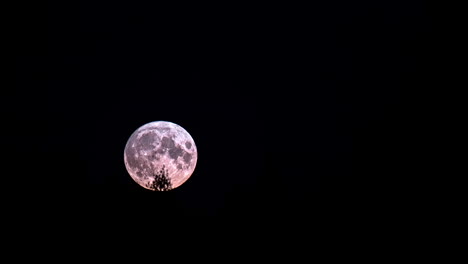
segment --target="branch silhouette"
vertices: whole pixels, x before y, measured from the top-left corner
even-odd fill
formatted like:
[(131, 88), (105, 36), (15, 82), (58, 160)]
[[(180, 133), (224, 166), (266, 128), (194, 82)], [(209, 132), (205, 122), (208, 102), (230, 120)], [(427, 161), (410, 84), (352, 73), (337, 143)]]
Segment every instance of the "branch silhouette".
[(154, 173), (154, 180), (151, 185), (151, 188), (160, 191), (166, 191), (171, 189), (172, 187), (172, 185), (168, 176), (168, 171), (164, 164), (161, 169), (158, 172)]

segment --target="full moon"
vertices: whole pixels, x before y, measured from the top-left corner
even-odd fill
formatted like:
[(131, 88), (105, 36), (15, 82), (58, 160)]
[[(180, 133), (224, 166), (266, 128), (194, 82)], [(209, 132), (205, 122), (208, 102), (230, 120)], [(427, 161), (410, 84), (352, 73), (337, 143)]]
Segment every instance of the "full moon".
[(126, 144), (124, 152), (124, 160), (127, 171), (134, 181), (144, 188), (155, 191), (167, 191), (178, 187), (188, 180), (192, 174), (196, 166), (198, 156), (196, 146), (190, 134), (183, 128), (175, 123), (164, 121), (154, 121), (146, 124), (140, 127), (131, 135)]

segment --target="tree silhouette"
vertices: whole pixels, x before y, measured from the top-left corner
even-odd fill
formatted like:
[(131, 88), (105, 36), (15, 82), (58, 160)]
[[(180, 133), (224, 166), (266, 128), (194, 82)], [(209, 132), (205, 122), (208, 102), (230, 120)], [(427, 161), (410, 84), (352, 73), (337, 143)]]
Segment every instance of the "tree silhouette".
[(168, 176), (168, 171), (165, 167), (165, 165), (163, 165), (161, 169), (158, 172), (154, 173), (154, 180), (151, 185), (151, 188), (158, 191), (166, 191), (172, 189), (172, 185)]

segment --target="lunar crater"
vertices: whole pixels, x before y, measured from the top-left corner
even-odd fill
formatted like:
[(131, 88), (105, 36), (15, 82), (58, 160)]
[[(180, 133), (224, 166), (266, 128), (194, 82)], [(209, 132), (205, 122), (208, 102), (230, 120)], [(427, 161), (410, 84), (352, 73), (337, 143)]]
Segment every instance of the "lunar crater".
[(189, 149), (190, 149), (192, 144), (188, 141), (186, 141), (185, 144), (186, 148)]

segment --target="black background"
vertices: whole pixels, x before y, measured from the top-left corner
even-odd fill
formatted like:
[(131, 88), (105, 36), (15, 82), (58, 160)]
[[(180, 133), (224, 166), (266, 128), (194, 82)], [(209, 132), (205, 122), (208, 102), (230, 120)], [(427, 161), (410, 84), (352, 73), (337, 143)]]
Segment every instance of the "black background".
[[(360, 2), (338, 1), (314, 2), (307, 6), (254, 5), (166, 6), (119, 1), (40, 4), (22, 9), (23, 19), (17, 20), (16, 88), (5, 93), (4, 114), (20, 125), (21, 129), (8, 131), (15, 140), (7, 140), (4, 145), (12, 154), (12, 175), (26, 175), (3, 188), (23, 200), (30, 210), (39, 210), (41, 215), (70, 216), (81, 224), (102, 227), (111, 222), (132, 228), (134, 223), (158, 223), (164, 219), (190, 219), (184, 225), (201, 218), (216, 232), (237, 232), (239, 225), (255, 228), (268, 223), (282, 230), (309, 228), (320, 229), (313, 221), (334, 222), (339, 226), (357, 219), (366, 218), (361, 224), (391, 219), (401, 200), (411, 173), (408, 169), (411, 139), (407, 133), (412, 121), (408, 115), (407, 92), (425, 79), (423, 68), (427, 61), (424, 40), (430, 29), (425, 3), (418, 1), (376, 1)], [(141, 125), (156, 120), (171, 121), (184, 127), (194, 138), (199, 154), (196, 171), (185, 184), (171, 192), (157, 193), (140, 188), (127, 174), (123, 160), (123, 149), (131, 133)]]

